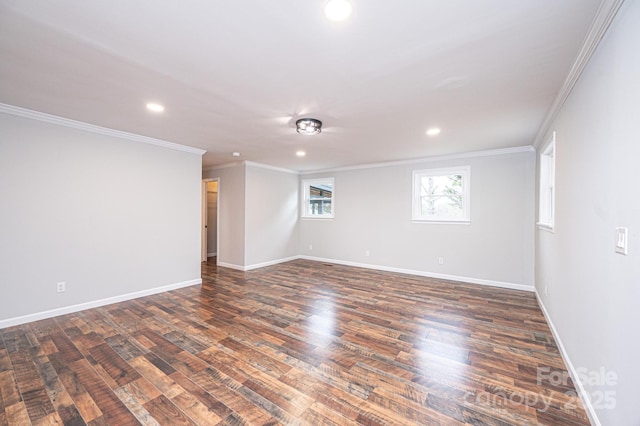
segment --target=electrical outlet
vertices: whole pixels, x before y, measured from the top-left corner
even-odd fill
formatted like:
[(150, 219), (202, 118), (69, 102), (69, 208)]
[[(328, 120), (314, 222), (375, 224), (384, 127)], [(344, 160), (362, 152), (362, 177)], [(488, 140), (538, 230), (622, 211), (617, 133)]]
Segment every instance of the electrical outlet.
[(615, 248), (615, 252), (623, 255), (627, 255), (628, 245), (628, 228), (624, 227), (616, 227), (616, 243)]
[(370, 252), (369, 250), (365, 250), (365, 256), (368, 257), (370, 256)]
[(443, 265), (444, 263), (444, 259), (443, 257), (439, 257), (438, 259), (438, 263), (439, 265)]
[(548, 287), (546, 284), (544, 287), (544, 295), (547, 296), (548, 294)]
[(310, 243), (309, 245), (309, 251), (312, 251), (313, 249), (313, 247)]
[(65, 292), (66, 290), (66, 283), (64, 282), (58, 282), (56, 286), (57, 292), (60, 293)]

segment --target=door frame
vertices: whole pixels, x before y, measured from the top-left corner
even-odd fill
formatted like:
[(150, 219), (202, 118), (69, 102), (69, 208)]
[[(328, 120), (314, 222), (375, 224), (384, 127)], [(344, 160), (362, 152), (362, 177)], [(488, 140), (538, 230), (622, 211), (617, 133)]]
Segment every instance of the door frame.
[(207, 188), (207, 184), (210, 182), (217, 182), (218, 184), (216, 211), (216, 266), (219, 262), (220, 256), (220, 203), (221, 185), (220, 178), (209, 178), (205, 179), (202, 179), (202, 213), (201, 236), (201, 261), (207, 261), (208, 249), (207, 245), (208, 231), (207, 225), (208, 221), (208, 211)]

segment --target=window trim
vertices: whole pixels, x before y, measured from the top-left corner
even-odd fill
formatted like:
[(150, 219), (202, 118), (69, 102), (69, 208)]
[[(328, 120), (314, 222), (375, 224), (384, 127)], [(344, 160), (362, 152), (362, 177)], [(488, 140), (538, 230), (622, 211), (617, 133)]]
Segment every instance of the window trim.
[[(301, 197), (302, 201), (301, 206), (301, 218), (305, 219), (322, 220), (331, 220), (335, 218), (335, 179), (332, 177), (325, 178), (302, 179), (301, 183)], [(331, 214), (310, 215), (308, 210), (309, 200), (309, 189), (312, 184), (327, 183), (330, 182), (332, 186), (331, 203)]]
[[(538, 202), (538, 220), (537, 225), (539, 229), (546, 230), (550, 232), (554, 232), (555, 224), (556, 196), (556, 132), (554, 131), (546, 145), (540, 150), (539, 159), (539, 179), (538, 183), (539, 187)], [(543, 213), (544, 208), (548, 210)], [(543, 202), (546, 198), (547, 202)]]
[[(412, 222), (417, 223), (440, 224), (470, 224), (471, 219), (470, 204), (470, 190), (471, 166), (464, 166), (430, 169), (414, 170), (412, 176)], [(419, 183), (422, 178), (426, 176), (444, 176), (454, 174), (462, 174), (462, 205), (463, 217), (459, 218), (429, 218), (419, 214), (420, 210), (421, 189)]]

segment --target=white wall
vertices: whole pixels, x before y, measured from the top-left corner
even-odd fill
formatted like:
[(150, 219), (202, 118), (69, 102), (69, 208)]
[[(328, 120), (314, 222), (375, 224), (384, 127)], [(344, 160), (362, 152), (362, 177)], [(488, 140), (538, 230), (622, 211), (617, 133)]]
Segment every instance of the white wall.
[(246, 246), (245, 265), (250, 268), (266, 263), (290, 258), (298, 255), (298, 175), (282, 171), (252, 165), (248, 165), (246, 169), (246, 227), (245, 242)]
[(242, 268), (245, 264), (245, 164), (238, 163), (229, 167), (224, 167), (205, 171), (201, 174), (203, 179), (218, 179), (219, 226), (218, 230), (219, 234), (217, 252), (217, 263), (223, 266)]
[[(5, 326), (20, 317), (162, 287), (200, 282), (200, 248), (201, 155), (151, 145), (0, 113), (0, 286), (0, 320)], [(66, 293), (56, 293), (56, 282), (66, 281)]]
[[(556, 191), (556, 225), (554, 234), (541, 230), (537, 232), (536, 287), (574, 368), (596, 373), (602, 368), (617, 374), (618, 382), (609, 387), (585, 384), (602, 425), (640, 425), (639, 387), (640, 379), (640, 336), (637, 330), (640, 323), (640, 175), (638, 168), (640, 151), (640, 2), (627, 1), (623, 6), (612, 26), (587, 66), (551, 128), (557, 132), (556, 159), (557, 174)], [(619, 226), (629, 227), (629, 255), (625, 256), (614, 253), (614, 229)], [(598, 403), (605, 391), (614, 391), (615, 408), (609, 409)], [(544, 295), (545, 284), (548, 288), (548, 295)]]
[(202, 175), (204, 179), (219, 178), (219, 202), (220, 206), (218, 263), (223, 266), (244, 270), (289, 259), (298, 255), (298, 175), (293, 173), (249, 162), (243, 162), (205, 171)]
[[(531, 151), (500, 155), (433, 161), (421, 163), (351, 170), (302, 176), (300, 179), (335, 176), (335, 220), (302, 219), (300, 225), (300, 253), (306, 256), (408, 270), (424, 274), (480, 282), (505, 284), (518, 288), (533, 288), (534, 248), (534, 216), (535, 154)], [(471, 224), (435, 224), (411, 223), (412, 196), (412, 170), (471, 165)], [(438, 257), (444, 257), (444, 265), (438, 265)], [(364, 256), (367, 249), (371, 256)]]

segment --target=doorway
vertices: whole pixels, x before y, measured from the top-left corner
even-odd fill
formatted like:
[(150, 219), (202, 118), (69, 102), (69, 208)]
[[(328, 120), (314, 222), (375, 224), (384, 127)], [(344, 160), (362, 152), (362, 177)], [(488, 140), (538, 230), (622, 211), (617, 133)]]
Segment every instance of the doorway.
[(201, 261), (205, 262), (212, 257), (216, 257), (216, 264), (219, 257), (219, 190), (219, 179), (205, 179), (202, 183), (202, 234)]

